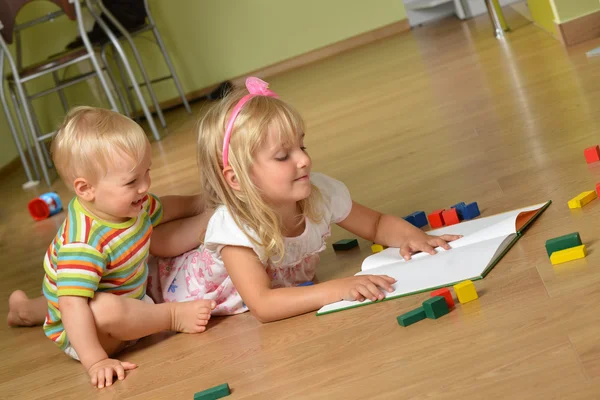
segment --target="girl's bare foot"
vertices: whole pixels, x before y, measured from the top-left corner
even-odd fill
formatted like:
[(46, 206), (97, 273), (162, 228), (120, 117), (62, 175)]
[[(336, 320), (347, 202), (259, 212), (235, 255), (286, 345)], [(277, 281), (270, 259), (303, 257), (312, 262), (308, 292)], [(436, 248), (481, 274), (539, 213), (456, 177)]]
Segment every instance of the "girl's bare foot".
[(7, 322), (9, 326), (31, 326), (42, 325), (44, 322), (47, 309), (47, 302), (44, 296), (33, 299), (31, 299), (21, 290), (16, 290), (9, 296), (9, 312), (7, 318)]
[(197, 333), (204, 332), (211, 316), (211, 312), (216, 306), (216, 302), (212, 300), (196, 300), (196, 301), (176, 303), (177, 302), (167, 303), (171, 305), (171, 330), (179, 332), (190, 333)]

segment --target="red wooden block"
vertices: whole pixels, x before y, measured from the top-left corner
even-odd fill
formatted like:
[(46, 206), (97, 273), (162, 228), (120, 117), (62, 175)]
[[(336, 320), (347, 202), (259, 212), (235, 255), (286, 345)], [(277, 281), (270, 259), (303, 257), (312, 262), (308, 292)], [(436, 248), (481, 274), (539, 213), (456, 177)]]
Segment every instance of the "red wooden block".
[(593, 163), (600, 161), (600, 146), (597, 145), (595, 146), (584, 149), (584, 155), (588, 164)]
[(443, 212), (442, 216), (446, 226), (455, 225), (453, 224), (458, 224), (460, 221), (458, 214), (457, 209), (451, 209)]
[(455, 304), (451, 293), (449, 289), (447, 288), (440, 288), (430, 293), (431, 297), (440, 296), (444, 297), (449, 309), (453, 308)]
[(442, 214), (445, 211), (442, 209), (434, 211), (432, 213), (428, 215), (429, 224), (432, 229), (438, 228), (444, 226), (444, 220)]

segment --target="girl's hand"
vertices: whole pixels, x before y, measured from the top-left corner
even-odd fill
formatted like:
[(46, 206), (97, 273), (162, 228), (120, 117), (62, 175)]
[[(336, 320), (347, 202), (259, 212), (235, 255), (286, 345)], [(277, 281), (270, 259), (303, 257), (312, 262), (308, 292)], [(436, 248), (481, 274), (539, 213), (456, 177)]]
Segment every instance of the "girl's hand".
[(363, 301), (366, 299), (373, 301), (382, 300), (385, 296), (381, 289), (391, 293), (394, 290), (391, 284), (396, 282), (395, 278), (385, 275), (359, 275), (332, 281), (330, 282), (336, 292), (338, 298), (350, 301)]
[(433, 255), (436, 254), (435, 247), (441, 247), (446, 250), (450, 250), (451, 248), (447, 242), (456, 240), (462, 237), (462, 235), (449, 235), (449, 234), (438, 236), (428, 235), (420, 230), (415, 229), (406, 239), (400, 249), (400, 255), (406, 260), (410, 260), (412, 254), (422, 251)]
[(128, 362), (124, 362), (114, 359), (105, 359), (96, 363), (89, 368), (88, 373), (91, 379), (91, 382), (94, 387), (101, 388), (112, 385), (113, 381), (113, 376), (117, 375), (118, 380), (123, 380), (125, 377), (125, 371), (137, 368), (136, 365)]

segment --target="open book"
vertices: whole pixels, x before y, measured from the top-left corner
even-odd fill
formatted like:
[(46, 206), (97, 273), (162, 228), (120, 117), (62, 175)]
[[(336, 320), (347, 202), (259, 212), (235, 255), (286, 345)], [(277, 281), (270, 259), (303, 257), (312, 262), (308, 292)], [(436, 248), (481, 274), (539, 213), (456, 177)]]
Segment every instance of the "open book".
[[(516, 242), (525, 230), (551, 203), (551, 201), (484, 218), (477, 219), (427, 232), (434, 235), (451, 234), (459, 234), (464, 236), (450, 244), (452, 250), (446, 251), (440, 247), (436, 249), (438, 254), (432, 256), (426, 253), (415, 254), (410, 261), (405, 261), (399, 254), (399, 248), (390, 248), (366, 258), (358, 275), (367, 274), (382, 274), (391, 276), (398, 281), (393, 285), (394, 291), (386, 294), (383, 301), (449, 286), (468, 279), (473, 280), (483, 279)], [(322, 307), (316, 314), (321, 315), (373, 303), (370, 299), (362, 302), (354, 301), (339, 301)]]

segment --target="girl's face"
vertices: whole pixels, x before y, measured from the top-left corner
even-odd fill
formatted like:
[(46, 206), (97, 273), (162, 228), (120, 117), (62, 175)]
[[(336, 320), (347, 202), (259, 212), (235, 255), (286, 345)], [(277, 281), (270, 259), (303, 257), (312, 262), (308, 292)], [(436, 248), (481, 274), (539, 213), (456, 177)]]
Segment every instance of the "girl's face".
[(297, 142), (292, 145), (283, 145), (279, 139), (280, 135), (275, 129), (270, 129), (267, 140), (258, 150), (255, 155), (255, 161), (251, 170), (253, 182), (261, 191), (266, 201), (276, 206), (284, 206), (293, 204), (308, 197), (311, 192), (310, 174), (312, 163), (303, 142), (304, 134), (298, 136)]

